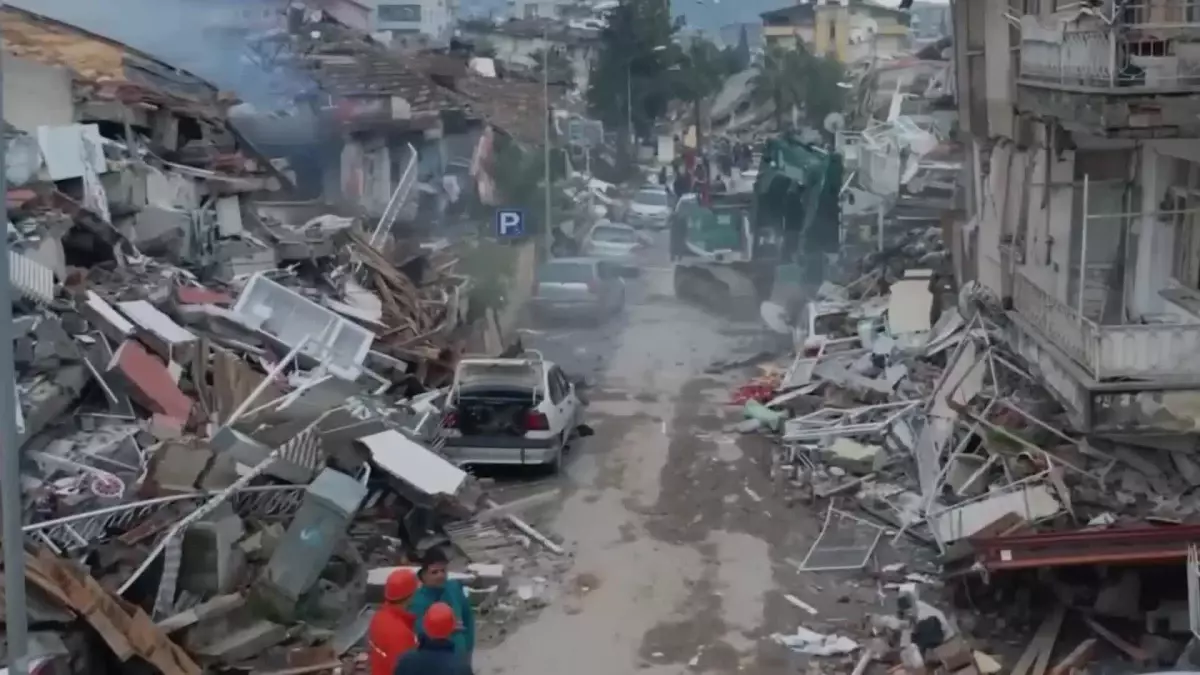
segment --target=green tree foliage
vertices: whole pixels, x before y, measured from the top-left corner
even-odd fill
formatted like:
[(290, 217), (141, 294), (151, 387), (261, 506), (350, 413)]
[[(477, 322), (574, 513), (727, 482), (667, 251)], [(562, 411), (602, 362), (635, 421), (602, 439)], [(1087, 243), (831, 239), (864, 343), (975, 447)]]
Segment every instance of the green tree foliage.
[[(545, 218), (544, 165), (542, 147), (524, 147), (506, 136), (498, 135), (496, 139), (494, 166), (498, 168), (493, 173), (496, 189), (505, 207), (524, 209), (526, 216), (526, 230), (531, 233), (542, 232)], [(551, 156), (551, 180), (556, 183), (565, 177), (565, 165), (561, 151), (556, 149)], [(562, 205), (558, 203), (561, 192), (555, 191), (552, 195), (555, 199), (554, 208), (561, 209)]]
[(743, 25), (740, 30), (738, 43), (734, 50), (735, 63), (737, 72), (744, 70), (751, 65), (751, 54), (747, 27)]
[(672, 22), (668, 0), (622, 0), (620, 4), (609, 11), (607, 25), (601, 33), (599, 54), (592, 68), (587, 98), (592, 116), (604, 122), (608, 128), (627, 129), (627, 105), (631, 108), (634, 128), (640, 134), (647, 134), (655, 122), (665, 113), (671, 94), (662, 84), (667, 81), (666, 72), (670, 65), (668, 52), (678, 26)]
[(768, 49), (751, 84), (753, 95), (759, 104), (768, 103), (773, 105), (776, 124), (779, 129), (784, 128), (793, 108), (799, 110), (806, 122), (819, 128), (825, 116), (834, 111), (841, 111), (845, 103), (845, 90), (839, 86), (844, 74), (841, 64), (832, 59), (814, 56), (801, 46), (794, 49), (787, 49), (776, 46)]
[(729, 52), (721, 50), (711, 42), (699, 39), (691, 40), (686, 49), (678, 51), (673, 55), (676, 63), (671, 72), (675, 75), (674, 97), (680, 100), (691, 101), (700, 100), (716, 94), (721, 88), (726, 77), (736, 71)]

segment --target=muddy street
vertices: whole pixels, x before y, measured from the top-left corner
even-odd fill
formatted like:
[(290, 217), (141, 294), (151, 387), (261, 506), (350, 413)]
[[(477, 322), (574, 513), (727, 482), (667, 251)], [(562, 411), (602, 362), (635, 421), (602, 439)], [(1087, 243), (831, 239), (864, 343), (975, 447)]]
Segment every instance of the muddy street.
[(613, 336), (608, 349), (589, 341), (565, 349), (550, 332), (538, 333), (529, 344), (546, 349), (548, 358), (586, 355), (584, 364), (599, 364), (588, 417), (596, 433), (577, 446), (567, 464), (563, 500), (547, 523), (574, 555), (560, 598), (476, 659), (479, 672), (539, 675), (568, 672), (584, 675), (633, 672), (794, 672), (787, 653), (768, 638), (772, 632), (790, 632), (802, 618), (800, 610), (781, 599), (785, 591), (804, 596), (828, 618), (845, 598), (833, 579), (827, 579), (830, 593), (813, 586), (800, 593), (793, 559), (803, 556), (819, 522), (803, 507), (788, 508), (773, 499), (769, 476), (769, 445), (767, 439), (724, 431), (741, 417), (740, 407), (728, 405), (729, 384), (738, 374), (706, 375), (711, 363), (762, 348), (757, 331), (718, 319), (670, 297), (671, 275), (665, 268), (647, 272)]

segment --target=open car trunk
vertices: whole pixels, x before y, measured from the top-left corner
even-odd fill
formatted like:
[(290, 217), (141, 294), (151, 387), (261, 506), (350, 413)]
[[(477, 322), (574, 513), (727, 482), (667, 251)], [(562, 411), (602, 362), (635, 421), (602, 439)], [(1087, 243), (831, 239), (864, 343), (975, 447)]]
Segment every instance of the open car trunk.
[(528, 430), (527, 417), (540, 401), (531, 390), (518, 388), (472, 387), (460, 390), (457, 397), (458, 427), (463, 436), (524, 436)]

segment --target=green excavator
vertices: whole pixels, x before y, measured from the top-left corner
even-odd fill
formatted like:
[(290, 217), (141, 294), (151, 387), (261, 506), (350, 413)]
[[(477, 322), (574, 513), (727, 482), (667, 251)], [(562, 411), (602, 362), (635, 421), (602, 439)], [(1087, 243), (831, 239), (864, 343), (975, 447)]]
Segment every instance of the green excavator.
[(677, 297), (701, 304), (709, 309), (740, 318), (759, 313), (761, 304), (771, 298), (778, 281), (820, 283), (825, 255), (838, 250), (840, 240), (840, 194), (843, 177), (842, 156), (814, 144), (804, 143), (793, 134), (784, 134), (766, 141), (752, 189), (715, 194), (687, 195), (680, 199), (671, 218), (686, 221), (685, 252), (674, 268), (674, 286)]

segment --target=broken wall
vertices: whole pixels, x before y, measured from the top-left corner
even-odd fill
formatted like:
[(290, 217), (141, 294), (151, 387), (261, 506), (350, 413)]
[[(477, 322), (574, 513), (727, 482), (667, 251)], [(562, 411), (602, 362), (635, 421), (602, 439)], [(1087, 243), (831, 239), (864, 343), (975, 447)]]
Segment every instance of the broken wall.
[[(1029, 150), (1032, 156), (1027, 209), (1027, 223), (1025, 257), (1022, 271), (1031, 282), (1043, 291), (1060, 300), (1067, 301), (1071, 257), (1070, 247), (1073, 217), (1075, 152), (1071, 150), (1057, 151), (1041, 147)], [(1047, 139), (1042, 131), (1042, 143)]]
[(978, 281), (998, 297), (1005, 297), (1002, 273), (1003, 265), (1000, 253), (1000, 245), (1005, 228), (1006, 196), (1013, 179), (1020, 177), (1010, 170), (1014, 158), (1013, 145), (1006, 143), (997, 143), (991, 151), (989, 175), (983, 184), (983, 193), (980, 198), (981, 210), (976, 215), (978, 231), (977, 253)]
[(4, 62), (3, 93), (3, 116), (6, 121), (25, 133), (36, 134), (39, 126), (65, 126), (74, 123), (74, 105), (72, 77), (69, 71), (64, 68), (47, 65), (9, 55)]

